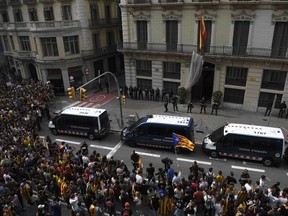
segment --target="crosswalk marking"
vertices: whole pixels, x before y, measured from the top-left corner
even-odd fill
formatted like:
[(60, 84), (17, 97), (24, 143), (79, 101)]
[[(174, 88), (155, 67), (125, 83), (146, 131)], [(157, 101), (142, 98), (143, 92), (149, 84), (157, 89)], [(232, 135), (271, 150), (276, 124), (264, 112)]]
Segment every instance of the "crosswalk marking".
[(87, 102), (78, 101), (74, 103), (69, 106), (70, 107), (74, 107), (72, 106), (76, 107), (74, 106), (80, 107), (93, 108), (97, 108), (101, 106), (101, 104), (99, 104), (88, 102)]

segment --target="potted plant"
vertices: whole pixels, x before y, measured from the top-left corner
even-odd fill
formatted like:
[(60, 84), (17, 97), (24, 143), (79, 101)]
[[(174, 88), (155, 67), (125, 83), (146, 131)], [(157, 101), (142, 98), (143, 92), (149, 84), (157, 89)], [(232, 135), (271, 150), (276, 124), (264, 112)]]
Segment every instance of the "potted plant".
[(217, 91), (213, 92), (212, 97), (213, 97), (213, 101), (219, 104), (218, 105), (222, 104), (221, 103), (221, 101), (223, 94), (220, 90)]
[(182, 104), (186, 103), (186, 99), (187, 93), (186, 89), (184, 87), (180, 87), (179, 89), (178, 87), (178, 92), (177, 93), (179, 97), (179, 103)]

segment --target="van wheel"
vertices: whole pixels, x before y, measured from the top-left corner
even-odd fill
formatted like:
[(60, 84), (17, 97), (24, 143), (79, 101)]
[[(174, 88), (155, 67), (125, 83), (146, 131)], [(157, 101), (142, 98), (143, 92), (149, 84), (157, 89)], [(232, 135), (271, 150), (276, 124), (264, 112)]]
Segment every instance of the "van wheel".
[(127, 140), (127, 142), (125, 142), (129, 145), (127, 146), (134, 147), (136, 146), (136, 142), (132, 140)]
[(88, 134), (88, 139), (93, 140), (95, 139), (95, 135), (91, 133)]
[(273, 162), (274, 161), (270, 158), (264, 158), (262, 161), (263, 165), (268, 167), (272, 166)]
[(52, 134), (54, 135), (58, 135), (59, 134), (57, 130), (56, 129), (52, 129)]
[(216, 158), (220, 155), (215, 151), (210, 151), (210, 155), (212, 158)]

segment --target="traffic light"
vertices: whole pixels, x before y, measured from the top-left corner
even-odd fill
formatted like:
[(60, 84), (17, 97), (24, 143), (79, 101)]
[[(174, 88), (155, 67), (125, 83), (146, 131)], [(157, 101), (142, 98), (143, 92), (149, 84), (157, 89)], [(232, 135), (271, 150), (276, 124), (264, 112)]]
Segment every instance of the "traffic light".
[(126, 104), (126, 96), (124, 95), (123, 94), (121, 98), (122, 104)]
[(76, 100), (76, 95), (75, 88), (73, 87), (69, 87), (71, 88), (67, 88), (69, 98), (73, 100)]
[(86, 92), (87, 90), (83, 88), (80, 88), (80, 101), (82, 101), (86, 100), (87, 96), (86, 97)]

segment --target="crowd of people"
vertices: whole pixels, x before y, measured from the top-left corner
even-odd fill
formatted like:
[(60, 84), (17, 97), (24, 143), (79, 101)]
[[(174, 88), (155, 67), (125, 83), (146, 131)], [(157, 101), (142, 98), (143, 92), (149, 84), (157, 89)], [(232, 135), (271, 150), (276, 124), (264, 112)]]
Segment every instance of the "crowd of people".
[[(0, 108), (1, 130), (0, 141), (0, 211), (3, 216), (21, 216), (29, 208), (37, 208), (36, 216), (61, 216), (63, 208), (68, 208), (72, 216), (97, 216), (105, 214), (116, 215), (116, 210), (121, 212), (121, 216), (142, 215), (165, 216), (171, 215), (180, 216), (207, 215), (212, 216), (271, 215), (288, 216), (287, 187), (280, 188), (279, 182), (268, 188), (266, 182), (270, 180), (265, 176), (261, 176), (257, 182), (252, 183), (248, 170), (244, 170), (239, 179), (235, 177), (233, 171), (226, 178), (220, 170), (216, 173), (211, 167), (207, 172), (194, 161), (189, 170), (182, 171), (180, 167), (173, 169), (173, 161), (168, 158), (162, 159), (163, 167), (154, 167), (152, 163), (146, 164), (134, 150), (131, 155), (132, 169), (128, 169), (127, 164), (114, 158), (109, 158), (94, 151), (90, 154), (88, 146), (84, 141), (78, 149), (64, 142), (57, 144), (48, 137), (39, 137), (37, 132), (41, 129), (40, 120), (45, 117), (49, 120), (49, 103), (54, 100), (52, 86), (48, 83), (44, 84), (40, 82), (24, 81), (20, 83), (13, 83), (1, 89)], [(148, 213), (146, 208), (151, 209)]]

